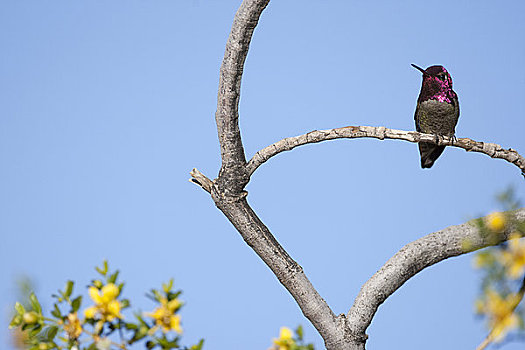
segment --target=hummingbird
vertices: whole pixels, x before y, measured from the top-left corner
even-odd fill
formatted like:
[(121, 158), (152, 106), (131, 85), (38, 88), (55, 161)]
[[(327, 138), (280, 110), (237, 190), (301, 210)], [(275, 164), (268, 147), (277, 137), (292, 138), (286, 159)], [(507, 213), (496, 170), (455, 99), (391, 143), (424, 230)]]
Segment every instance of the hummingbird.
[[(455, 127), (458, 121), (459, 115), (459, 103), (457, 95), (452, 88), (452, 78), (446, 69), (440, 65), (435, 65), (424, 69), (414, 64), (410, 64), (415, 68), (422, 72), (422, 85), (418, 99), (414, 117), (415, 121), (416, 131), (436, 135), (436, 139), (440, 136), (455, 137)], [(434, 144), (423, 142), (418, 143), (422, 168), (431, 168), (434, 163), (444, 150), (446, 146), (439, 146)]]

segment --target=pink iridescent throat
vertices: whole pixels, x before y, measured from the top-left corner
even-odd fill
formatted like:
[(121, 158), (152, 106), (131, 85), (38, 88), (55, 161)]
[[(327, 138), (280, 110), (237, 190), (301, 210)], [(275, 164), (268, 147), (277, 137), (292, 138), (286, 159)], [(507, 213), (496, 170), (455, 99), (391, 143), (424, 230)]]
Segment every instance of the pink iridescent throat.
[(432, 100), (436, 100), (442, 102), (452, 103), (453, 99), (452, 84), (451, 79), (448, 77), (443, 81), (436, 77), (430, 76), (425, 78), (424, 84), (427, 84), (435, 88), (431, 90), (438, 91), (429, 98)]

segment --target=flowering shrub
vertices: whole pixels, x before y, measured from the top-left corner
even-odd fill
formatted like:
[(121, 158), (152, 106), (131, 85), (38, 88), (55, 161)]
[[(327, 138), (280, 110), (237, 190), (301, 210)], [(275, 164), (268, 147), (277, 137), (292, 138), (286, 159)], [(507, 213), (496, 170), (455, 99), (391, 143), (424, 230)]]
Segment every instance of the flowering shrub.
[[(486, 339), (477, 349), (482, 349), (492, 342), (501, 342), (509, 332), (518, 329), (524, 329), (525, 310), (521, 304), (525, 291), (525, 239), (521, 237), (525, 236), (525, 222), (516, 221), (511, 214), (501, 212), (493, 212), (483, 219), (476, 220), (482, 236), (489, 241), (497, 242), (501, 234), (508, 234), (509, 240), (496, 246), (485, 249), (475, 254), (473, 262), (474, 266), (482, 271), (483, 276), (480, 294), (475, 302), (475, 312), (485, 319), (489, 333)], [(512, 191), (508, 191), (499, 196), (506, 210), (511, 211), (519, 207), (518, 201), (514, 200)]]
[(122, 298), (123, 282), (117, 282), (119, 271), (109, 273), (108, 263), (105, 261), (102, 268), (95, 268), (102, 278), (92, 281), (88, 288), (91, 305), (81, 311), (82, 303), (82, 296), (73, 297), (74, 282), (68, 281), (64, 290), (53, 296), (56, 300), (50, 316), (45, 316), (34, 292), (29, 295), (29, 308), (24, 307), (19, 301), (15, 305), (15, 314), (10, 324), (10, 328), (15, 328), (22, 332), (24, 341), (30, 350), (68, 349), (73, 350), (109, 350), (113, 349), (126, 350), (133, 344), (144, 341), (146, 348), (201, 350), (203, 346), (203, 340), (189, 347), (179, 345), (182, 330), (179, 312), (183, 304), (178, 298), (182, 291), (173, 291), (173, 279), (162, 285), (162, 290), (151, 289), (149, 296), (158, 306), (151, 312), (135, 313), (133, 318), (129, 319), (121, 312), (131, 306), (129, 300)]
[(273, 346), (268, 350), (314, 350), (313, 344), (305, 344), (303, 340), (303, 331), (302, 326), (298, 326), (295, 332), (295, 337), (289, 328), (285, 327), (281, 327), (279, 337), (273, 339)]

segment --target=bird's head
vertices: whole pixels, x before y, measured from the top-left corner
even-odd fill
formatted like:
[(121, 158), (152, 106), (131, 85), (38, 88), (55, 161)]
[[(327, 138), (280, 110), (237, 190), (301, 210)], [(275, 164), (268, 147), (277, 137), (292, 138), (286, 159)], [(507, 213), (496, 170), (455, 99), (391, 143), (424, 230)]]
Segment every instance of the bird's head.
[(446, 69), (440, 65), (434, 65), (424, 69), (414, 64), (412, 66), (423, 73), (422, 79), (421, 96), (423, 100), (430, 99), (435, 99), (441, 101), (448, 101), (448, 96), (452, 90), (452, 78)]
[(452, 89), (452, 78), (448, 72), (443, 66), (439, 65), (434, 65), (424, 69), (414, 64), (410, 64), (415, 68), (423, 73), (423, 85), (432, 85), (434, 91), (438, 86), (440, 91)]

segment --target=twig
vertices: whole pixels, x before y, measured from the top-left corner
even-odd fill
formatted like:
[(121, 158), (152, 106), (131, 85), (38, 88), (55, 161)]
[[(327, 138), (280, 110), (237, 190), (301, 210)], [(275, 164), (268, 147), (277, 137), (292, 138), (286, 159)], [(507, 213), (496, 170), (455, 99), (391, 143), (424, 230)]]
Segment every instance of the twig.
[(193, 177), (188, 180), (198, 185), (203, 188), (206, 192), (211, 193), (211, 190), (213, 183), (212, 181), (198, 170), (195, 167), (189, 174)]

